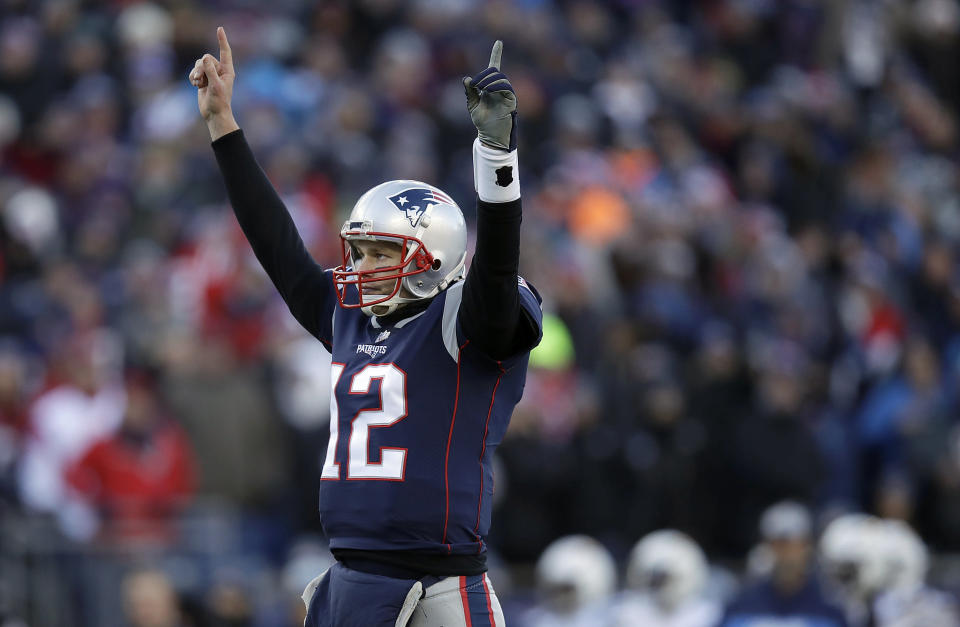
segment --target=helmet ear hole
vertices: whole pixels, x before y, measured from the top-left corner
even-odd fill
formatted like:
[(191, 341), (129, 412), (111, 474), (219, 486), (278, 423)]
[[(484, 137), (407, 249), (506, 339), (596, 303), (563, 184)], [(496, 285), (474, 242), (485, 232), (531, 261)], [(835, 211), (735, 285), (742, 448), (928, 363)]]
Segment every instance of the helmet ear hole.
[(439, 270), (442, 265), (442, 261), (438, 258), (435, 258), (432, 263), (431, 267), (433, 271)]

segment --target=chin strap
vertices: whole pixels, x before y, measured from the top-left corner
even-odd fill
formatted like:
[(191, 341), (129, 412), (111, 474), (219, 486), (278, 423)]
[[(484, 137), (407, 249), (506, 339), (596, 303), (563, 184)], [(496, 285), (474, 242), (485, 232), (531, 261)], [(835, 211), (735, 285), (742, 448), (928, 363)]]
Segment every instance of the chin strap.
[(373, 316), (382, 317), (392, 315), (399, 307), (428, 300), (434, 296), (418, 298), (402, 297), (399, 293), (390, 299), (381, 303), (361, 307), (361, 310), (368, 316)]
[(382, 322), (391, 323), (391, 319), (398, 320), (414, 315), (423, 311), (428, 307), (432, 299), (418, 299), (414, 301), (376, 305), (364, 308), (364, 313), (367, 313), (366, 309), (370, 310), (368, 315), (376, 318)]
[(388, 316), (395, 312), (400, 307), (411, 303), (422, 302), (425, 298), (405, 298), (398, 295), (391, 299), (382, 303), (361, 307), (361, 311), (368, 316), (374, 316), (381, 317)]
[[(383, 304), (361, 307), (362, 312), (369, 317), (380, 317), (389, 315), (394, 312), (399, 305), (399, 303), (391, 303), (387, 304)], [(379, 312), (374, 310), (381, 310)]]

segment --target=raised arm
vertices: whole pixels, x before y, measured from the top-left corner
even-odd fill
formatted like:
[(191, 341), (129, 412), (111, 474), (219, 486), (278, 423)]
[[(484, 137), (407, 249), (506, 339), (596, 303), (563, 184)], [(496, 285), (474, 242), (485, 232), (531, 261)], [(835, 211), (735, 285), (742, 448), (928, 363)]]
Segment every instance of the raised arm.
[(217, 29), (220, 48), (220, 60), (207, 53), (197, 61), (189, 76), (190, 82), (198, 88), (198, 106), (210, 133), (212, 144), (234, 213), (255, 254), (295, 317), (309, 332), (323, 341), (330, 343), (330, 321), (336, 301), (330, 280), (309, 255), (286, 208), (265, 174), (256, 161), (232, 113), (231, 104), (235, 73), (230, 45), (223, 27)]
[(522, 304), (518, 278), (521, 207), (517, 151), (517, 97), (506, 76), (500, 72), (502, 42), (498, 40), (493, 47), (488, 68), (474, 77), (464, 79), (468, 110), (478, 131), (473, 150), (475, 184), (478, 197), (477, 209), (478, 215), (476, 249), (465, 283), (459, 315), (461, 328), (466, 338), (477, 345), (489, 357), (500, 360), (529, 350), (539, 339), (539, 321)]

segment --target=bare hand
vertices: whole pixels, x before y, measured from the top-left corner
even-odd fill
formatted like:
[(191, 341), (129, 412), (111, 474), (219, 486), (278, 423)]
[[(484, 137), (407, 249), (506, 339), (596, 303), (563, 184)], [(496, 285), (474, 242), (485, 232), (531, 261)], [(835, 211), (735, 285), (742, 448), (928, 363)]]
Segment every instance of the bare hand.
[(198, 88), (198, 106), (201, 114), (208, 125), (213, 139), (238, 128), (232, 116), (231, 104), (233, 87), (235, 76), (231, 49), (223, 26), (217, 28), (220, 51), (219, 61), (209, 53), (198, 59), (189, 75), (190, 83)]

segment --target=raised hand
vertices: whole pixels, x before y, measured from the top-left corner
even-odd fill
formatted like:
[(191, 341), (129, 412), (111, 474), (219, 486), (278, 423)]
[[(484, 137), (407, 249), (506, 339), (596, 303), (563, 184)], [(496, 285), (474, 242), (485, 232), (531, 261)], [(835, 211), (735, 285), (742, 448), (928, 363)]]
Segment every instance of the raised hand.
[(195, 65), (189, 75), (190, 82), (198, 88), (198, 106), (201, 114), (208, 125), (213, 140), (239, 127), (233, 117), (231, 107), (232, 94), (235, 74), (230, 46), (224, 28), (218, 26), (217, 33), (220, 50), (219, 60), (208, 53), (196, 61)]
[(498, 39), (493, 46), (488, 67), (474, 77), (464, 77), (463, 82), (467, 99), (467, 107), (473, 122), (477, 129), (480, 141), (487, 146), (509, 151), (517, 148), (517, 99), (513, 88), (506, 76), (500, 70), (503, 43)]

